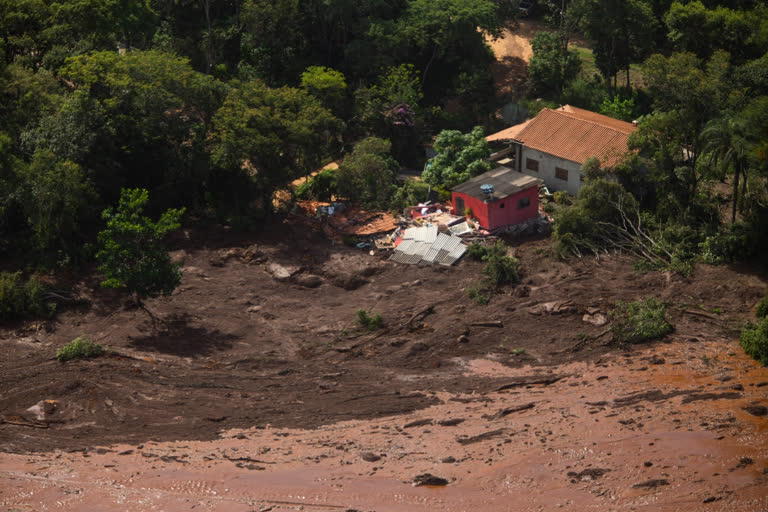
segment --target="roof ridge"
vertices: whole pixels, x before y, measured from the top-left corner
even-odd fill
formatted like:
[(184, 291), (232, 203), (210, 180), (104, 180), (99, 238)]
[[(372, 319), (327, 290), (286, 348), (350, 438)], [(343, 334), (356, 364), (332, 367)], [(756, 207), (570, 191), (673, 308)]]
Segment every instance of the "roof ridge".
[[(546, 109), (559, 114), (561, 114), (568, 118), (589, 123), (623, 133), (629, 134), (632, 130), (625, 132), (619, 128), (590, 119), (573, 115), (575, 113), (556, 109)], [(592, 114), (607, 117), (617, 122), (627, 124), (632, 127), (631, 123), (600, 114), (582, 109), (578, 109)], [(571, 108), (579, 108), (568, 105)]]

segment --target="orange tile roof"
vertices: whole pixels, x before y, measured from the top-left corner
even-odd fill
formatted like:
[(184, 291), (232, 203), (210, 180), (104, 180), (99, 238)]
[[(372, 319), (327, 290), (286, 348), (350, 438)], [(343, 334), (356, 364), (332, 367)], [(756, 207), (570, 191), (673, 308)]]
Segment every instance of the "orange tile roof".
[(528, 125), (532, 121), (527, 119), (527, 121), (490, 135), (486, 137), (486, 141), (491, 142), (500, 141), (504, 141), (516, 138), (520, 131)]
[(397, 228), (397, 219), (389, 213), (381, 211), (368, 212), (352, 207), (345, 211), (334, 215), (329, 218), (329, 223), (344, 234), (360, 236), (367, 236), (392, 231)]
[[(554, 110), (545, 108), (534, 118), (521, 125), (507, 129), (521, 128), (513, 138), (530, 148), (581, 164), (588, 158), (593, 156), (598, 158), (604, 167), (611, 167), (619, 163), (628, 150), (626, 146), (628, 135), (636, 129), (632, 124), (593, 112), (566, 105)], [(495, 137), (504, 133), (503, 131), (486, 138)], [(492, 140), (501, 140), (508, 137), (499, 137)]]

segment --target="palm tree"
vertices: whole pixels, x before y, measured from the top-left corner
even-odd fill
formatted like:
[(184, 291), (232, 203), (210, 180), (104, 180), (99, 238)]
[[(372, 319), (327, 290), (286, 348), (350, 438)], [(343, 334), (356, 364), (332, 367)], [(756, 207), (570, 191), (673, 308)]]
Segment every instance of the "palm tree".
[(701, 136), (704, 142), (704, 149), (710, 152), (711, 162), (715, 166), (719, 165), (724, 177), (730, 168), (733, 168), (733, 174), (732, 215), (731, 224), (735, 223), (736, 213), (739, 195), (739, 185), (740, 177), (743, 178), (741, 195), (744, 196), (747, 179), (746, 175), (749, 151), (749, 143), (746, 137), (747, 126), (743, 119), (736, 117), (726, 117), (710, 121), (702, 131)]

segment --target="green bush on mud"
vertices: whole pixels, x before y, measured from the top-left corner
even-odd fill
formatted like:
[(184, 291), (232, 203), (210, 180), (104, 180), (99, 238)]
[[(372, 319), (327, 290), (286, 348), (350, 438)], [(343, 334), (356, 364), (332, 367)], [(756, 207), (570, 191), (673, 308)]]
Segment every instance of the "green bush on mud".
[(381, 328), (384, 324), (383, 319), (379, 313), (371, 315), (366, 311), (362, 309), (358, 309), (356, 312), (357, 321), (362, 328), (372, 331)]
[(104, 350), (102, 346), (97, 344), (86, 338), (81, 337), (77, 337), (68, 344), (58, 350), (56, 354), (57, 359), (62, 362), (78, 359), (97, 357), (103, 354)]
[(654, 298), (650, 298), (642, 300), (630, 302), (617, 301), (613, 309), (609, 314), (614, 341), (621, 343), (638, 343), (660, 338), (669, 333), (673, 330), (673, 326), (667, 321), (664, 303)]
[(43, 297), (44, 289), (39, 280), (33, 276), (26, 281), (21, 278), (21, 272), (1, 272), (0, 277), (0, 321), (7, 321), (16, 320), (26, 316), (38, 316), (45, 313), (46, 307)]
[(758, 320), (762, 319), (768, 316), (768, 296), (761, 298), (756, 307), (755, 314)]
[(490, 299), (493, 294), (493, 290), (489, 288), (485, 282), (481, 281), (472, 286), (471, 286), (466, 289), (466, 293), (469, 299), (470, 299), (479, 305), (487, 305), (490, 301)]
[(739, 341), (740, 344), (745, 353), (763, 365), (768, 365), (768, 316), (765, 316), (755, 324), (748, 322), (742, 326)]

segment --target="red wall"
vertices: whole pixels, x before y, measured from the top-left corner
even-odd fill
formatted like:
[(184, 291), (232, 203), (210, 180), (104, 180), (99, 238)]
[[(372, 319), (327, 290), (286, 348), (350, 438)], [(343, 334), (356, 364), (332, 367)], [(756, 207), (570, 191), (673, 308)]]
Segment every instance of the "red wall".
[[(500, 200), (486, 204), (481, 200), (462, 193), (452, 192), (452, 200), (456, 215), (463, 215), (463, 211), (456, 209), (456, 197), (460, 197), (464, 200), (465, 208), (472, 209), (472, 217), (477, 219), (483, 228), (491, 230), (501, 226), (519, 224), (538, 215), (538, 188), (533, 186)], [(525, 197), (529, 198), (529, 206), (518, 210), (518, 200)]]

